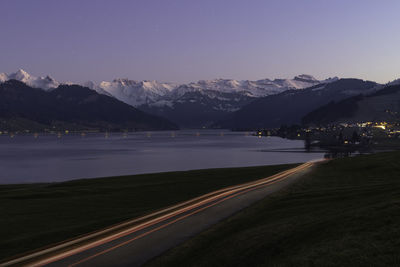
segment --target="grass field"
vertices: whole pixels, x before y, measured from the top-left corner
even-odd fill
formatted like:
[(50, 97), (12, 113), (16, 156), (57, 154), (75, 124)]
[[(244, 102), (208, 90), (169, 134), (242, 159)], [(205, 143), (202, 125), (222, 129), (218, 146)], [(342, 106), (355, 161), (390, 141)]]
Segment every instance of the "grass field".
[(117, 223), (143, 215), (150, 212), (203, 194), (224, 187), (266, 177), (297, 165), (286, 165), (239, 168), (215, 169), (127, 176), (109, 178), (89, 179), (58, 183), (18, 185), (0, 185), (0, 260), (11, 256), (96, 230)]
[(372, 155), (338, 159), (319, 166), (311, 173), (295, 184), (263, 200), (215, 226), (148, 263), (148, 266), (301, 266), (400, 266), (400, 152), (386, 152)]

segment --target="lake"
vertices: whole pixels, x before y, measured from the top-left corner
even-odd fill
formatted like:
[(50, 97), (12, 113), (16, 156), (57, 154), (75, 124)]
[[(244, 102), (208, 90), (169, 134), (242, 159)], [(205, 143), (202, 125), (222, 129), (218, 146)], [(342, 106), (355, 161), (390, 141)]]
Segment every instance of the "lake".
[(75, 179), (158, 172), (213, 168), (270, 165), (289, 163), (298, 163), (321, 158), (325, 155), (322, 151), (310, 152), (304, 151), (303, 141), (282, 139), (278, 137), (253, 137), (251, 133), (209, 130), (200, 131), (175, 131), (123, 133), (97, 134), (87, 134), (83, 136), (79, 134), (58, 135), (17, 135), (12, 138), (4, 134), (0, 136), (0, 183), (18, 183), (51, 182)]

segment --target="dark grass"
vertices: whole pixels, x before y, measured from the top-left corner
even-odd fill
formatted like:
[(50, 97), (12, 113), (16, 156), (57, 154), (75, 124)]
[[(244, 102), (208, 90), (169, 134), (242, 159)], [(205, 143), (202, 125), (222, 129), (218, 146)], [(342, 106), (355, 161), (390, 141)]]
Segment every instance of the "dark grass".
[(263, 200), (215, 226), (148, 263), (148, 266), (315, 266), (400, 266), (400, 152), (387, 152), (372, 155), (338, 159), (319, 166), (308, 175), (295, 184)]
[(58, 183), (18, 185), (0, 185), (0, 260), (17, 254), (35, 249), (99, 229), (117, 223), (143, 215), (150, 212), (227, 186), (241, 183), (268, 176), (297, 165), (286, 165), (200, 170), (180, 172), (175, 172), (80, 180)]

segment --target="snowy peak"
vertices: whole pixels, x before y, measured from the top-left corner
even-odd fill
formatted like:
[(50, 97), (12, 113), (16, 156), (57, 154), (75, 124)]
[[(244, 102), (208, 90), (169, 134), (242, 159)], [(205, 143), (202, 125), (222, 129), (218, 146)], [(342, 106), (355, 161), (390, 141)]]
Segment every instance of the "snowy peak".
[(13, 79), (18, 80), (25, 83), (31, 79), (33, 78), (32, 76), (22, 69), (19, 69), (18, 71), (9, 75), (9, 79)]
[(170, 83), (162, 83), (155, 81), (138, 81), (126, 79), (116, 79), (111, 82), (103, 81), (99, 85), (91, 87), (95, 90), (101, 93), (102, 91), (112, 95), (118, 99), (128, 104), (135, 106), (151, 103), (156, 101), (162, 96), (163, 96), (171, 91), (176, 88), (177, 85)]
[(293, 80), (305, 82), (315, 83), (319, 83), (319, 81), (317, 79), (310, 75), (304, 74), (300, 74), (302, 75), (295, 76)]
[[(136, 107), (143, 105), (154, 105), (161, 106), (166, 104), (170, 105), (186, 94), (197, 92), (199, 96), (202, 95), (214, 99), (215, 94), (220, 93), (231, 95), (232, 100), (238, 95), (254, 98), (277, 94), (290, 89), (302, 89), (316, 85), (335, 81), (339, 78), (335, 77), (320, 81), (310, 75), (302, 74), (290, 79), (278, 79), (245, 80), (225, 79), (201, 80), (184, 84), (168, 83), (151, 80), (136, 81), (125, 78), (121, 78), (110, 81), (103, 81), (98, 84), (91, 81), (81, 84), (102, 94), (115, 97), (119, 100)], [(8, 75), (5, 73), (0, 73), (0, 83), (12, 79), (23, 82), (31, 87), (40, 88), (48, 91), (59, 86), (59, 82), (49, 76), (41, 77), (36, 77), (21, 69), (16, 72)]]
[(330, 77), (326, 79), (321, 81), (321, 83), (331, 83), (335, 82), (339, 80), (339, 77), (335, 76), (334, 77)]
[(312, 76), (310, 75), (302, 74), (297, 76), (296, 76), (292, 79), (276, 79), (272, 81), (268, 80), (263, 80), (268, 82), (269, 87), (281, 88), (285, 89), (282, 91), (289, 89), (302, 89), (313, 86), (322, 82), (316, 79)]
[(216, 92), (232, 94), (232, 96), (239, 94), (250, 97), (262, 97), (283, 92), (289, 89), (303, 89), (323, 82), (325, 81), (319, 81), (310, 75), (303, 74), (297, 76), (292, 79), (276, 79), (274, 80), (266, 79), (254, 81), (248, 80), (220, 79), (206, 80), (202, 80), (185, 84), (163, 83), (156, 81), (147, 81), (149, 80), (140, 81), (125, 79), (115, 79), (110, 82), (104, 81), (97, 85), (93, 84), (86, 85), (100, 93), (107, 93), (126, 103), (134, 106), (149, 105), (155, 105), (159, 106), (168, 103), (169, 105), (187, 93), (198, 92), (203, 95), (211, 95)]
[(0, 73), (0, 83), (2, 83), (8, 80), (8, 75), (4, 73)]
[(300, 75), (292, 79), (277, 79), (273, 80), (267, 79), (259, 80), (255, 81), (247, 80), (219, 79), (211, 80), (201, 80), (195, 83), (191, 83), (182, 86), (178, 89), (175, 90), (185, 91), (181, 89), (186, 89), (190, 91), (197, 90), (210, 90), (229, 93), (238, 92), (246, 93), (250, 96), (256, 97), (260, 97), (278, 93), (288, 89), (301, 89), (312, 86), (321, 82), (309, 75)]
[(16, 72), (8, 75), (5, 73), (1, 73), (0, 76), (0, 82), (4, 82), (12, 79), (20, 81), (32, 87), (37, 88), (41, 88), (47, 90), (49, 90), (58, 87), (60, 83), (56, 81), (56, 80), (49, 76), (43, 77), (36, 77), (31, 75), (22, 69), (20, 69)]
[[(154, 80), (152, 81), (147, 80), (141, 81), (132, 80), (126, 79), (116, 79), (111, 82), (115, 85), (123, 87), (129, 87), (142, 90), (142, 89), (147, 91), (156, 93), (163, 94), (169, 91), (170, 91), (176, 87), (177, 86), (171, 83), (162, 83)], [(108, 82), (103, 82), (100, 84), (108, 84)]]
[[(388, 83), (386, 84), (388, 85), (399, 85), (400, 83), (400, 79), (396, 79), (392, 81)], [(1, 76), (0, 78), (1, 80)]]

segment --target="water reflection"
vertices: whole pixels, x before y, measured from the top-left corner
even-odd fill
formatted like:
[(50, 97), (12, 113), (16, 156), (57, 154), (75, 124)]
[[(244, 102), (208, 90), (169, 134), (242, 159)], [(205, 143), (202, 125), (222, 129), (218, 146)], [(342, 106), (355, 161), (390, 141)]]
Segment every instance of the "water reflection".
[(242, 132), (199, 130), (193, 131), (117, 133), (81, 133), (57, 134), (17, 135), (12, 138), (5, 135), (0, 136), (0, 183), (13, 183), (36, 182), (58, 181), (74, 179), (156, 172), (211, 168), (249, 166), (302, 162), (323, 157), (324, 151), (305, 152), (303, 142), (299, 140), (288, 140), (277, 137), (261, 138)]

